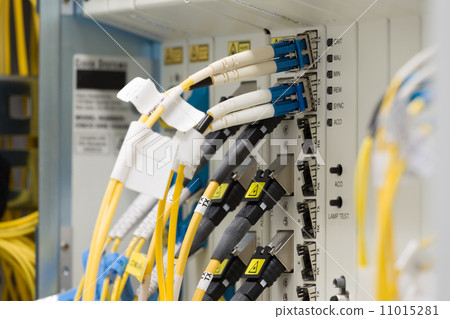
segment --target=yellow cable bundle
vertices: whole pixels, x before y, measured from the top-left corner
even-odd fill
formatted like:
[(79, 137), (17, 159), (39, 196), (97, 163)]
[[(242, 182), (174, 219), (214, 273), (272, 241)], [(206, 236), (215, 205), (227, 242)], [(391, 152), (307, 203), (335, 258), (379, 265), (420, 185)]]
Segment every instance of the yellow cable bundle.
[(155, 254), (157, 270), (158, 277), (159, 295), (161, 300), (164, 301), (166, 300), (166, 292), (164, 272), (163, 251), (163, 238), (164, 219), (165, 207), (167, 199), (168, 192), (170, 187), (170, 182), (173, 176), (173, 171), (171, 171), (169, 181), (166, 186), (166, 188), (163, 199), (159, 201), (157, 213), (156, 224), (154, 233), (155, 239)]
[(182, 190), (183, 190), (184, 171), (185, 165), (180, 165), (178, 169), (173, 196), (172, 205), (170, 215), (169, 233), (168, 238), (167, 276), (167, 280), (166, 285), (167, 292), (166, 301), (173, 301), (174, 299), (173, 291), (174, 277), (174, 260), (176, 240), (176, 234), (178, 218), (179, 202)]
[(364, 140), (360, 148), (358, 155), (355, 171), (354, 192), (356, 213), (357, 217), (357, 223), (358, 231), (357, 229), (358, 243), (358, 262), (359, 266), (364, 267), (367, 265), (367, 258), (364, 229), (365, 225), (366, 206), (369, 183), (370, 175), (370, 157), (372, 148), (373, 140), (372, 136), (367, 136)]
[(19, 75), (24, 76), (29, 76), (28, 62), (26, 42), (25, 37), (25, 33), (23, 13), (23, 4), (21, 0), (13, 0), (14, 8), (15, 31), (16, 35), (16, 42), (17, 58), (19, 71)]
[[(119, 279), (117, 282), (117, 286), (115, 281), (115, 286), (111, 295), (111, 301), (117, 301), (119, 300), (123, 290), (129, 277), (129, 273), (125, 272), (123, 276), (123, 278), (118, 277)], [(145, 244), (145, 240), (144, 238), (140, 238), (138, 239), (135, 237), (133, 237), (137, 239), (137, 244), (134, 248), (129, 250), (130, 252), (125, 253), (125, 255), (128, 259), (131, 256), (132, 252), (139, 252), (144, 244)]]
[[(111, 301), (115, 301), (119, 299), (120, 295), (120, 291), (119, 291), (121, 284), (122, 277), (118, 274), (117, 274), (114, 282), (113, 289), (111, 295)], [(124, 253), (125, 258), (129, 258), (132, 252), (134, 247), (139, 240), (137, 237), (133, 237), (127, 248)], [(126, 274), (125, 272), (124, 275)]]
[(378, 197), (377, 214), (378, 218), (377, 225), (377, 247), (376, 251), (377, 259), (377, 263), (376, 284), (377, 282), (376, 296), (377, 300), (381, 300), (390, 301), (398, 299), (397, 282), (398, 275), (395, 269), (395, 249), (393, 232), (392, 208), (399, 182), (404, 171), (406, 165), (404, 161), (398, 159), (396, 149), (392, 147), (391, 156), (391, 160), (388, 167), (385, 180), (383, 185), (378, 192)]
[[(36, 212), (24, 217), (8, 221), (0, 222), (0, 263), (3, 270), (5, 284), (3, 285), (2, 300), (35, 300), (35, 245), (33, 241), (26, 237), (34, 232), (35, 228), (38, 223), (38, 213)], [(4, 218), (12, 214), (5, 214)]]

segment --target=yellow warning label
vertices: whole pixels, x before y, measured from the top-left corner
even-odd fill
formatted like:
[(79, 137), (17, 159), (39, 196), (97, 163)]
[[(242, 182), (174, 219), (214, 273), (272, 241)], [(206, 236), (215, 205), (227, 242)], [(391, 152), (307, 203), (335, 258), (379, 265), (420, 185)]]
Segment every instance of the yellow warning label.
[(231, 55), (245, 51), (250, 50), (251, 46), (249, 39), (248, 41), (232, 41), (228, 42), (228, 55)]
[(164, 53), (164, 64), (166, 65), (179, 64), (183, 62), (183, 47), (172, 47), (168, 48), (165, 48)]
[(249, 264), (245, 272), (245, 275), (258, 275), (263, 265), (264, 265), (265, 259), (252, 259)]
[(222, 274), (223, 271), (229, 260), (230, 259), (224, 259), (223, 261), (216, 270), (214, 274), (214, 275), (218, 275)]
[(209, 46), (208, 44), (204, 44), (202, 45), (191, 45), (190, 48), (190, 62), (195, 62), (208, 61), (209, 57)]
[(134, 276), (141, 282), (142, 282), (144, 276), (147, 263), (147, 258), (142, 254), (136, 251), (134, 251), (131, 255), (125, 271)]
[(265, 182), (253, 182), (248, 189), (246, 194), (245, 197), (246, 198), (258, 198), (265, 184)]
[(278, 43), (280, 40), (288, 38), (290, 38), (293, 36), (284, 36), (282, 37), (272, 37), (271, 40), (271, 44)]
[(212, 199), (221, 199), (223, 196), (229, 185), (228, 183), (222, 183), (218, 188), (212, 197)]

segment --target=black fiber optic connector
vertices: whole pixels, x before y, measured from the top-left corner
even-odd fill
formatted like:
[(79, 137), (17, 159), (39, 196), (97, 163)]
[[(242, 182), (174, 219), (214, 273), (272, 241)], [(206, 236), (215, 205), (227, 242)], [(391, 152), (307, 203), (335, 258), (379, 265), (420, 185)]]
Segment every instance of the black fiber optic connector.
[(244, 273), (256, 247), (256, 233), (250, 231), (239, 243), (228, 257), (224, 260), (216, 271), (212, 280), (202, 300), (205, 301), (217, 301), (225, 292), (228, 288), (234, 286), (235, 284)]
[(285, 195), (291, 195), (293, 192), (293, 175), (292, 170), (295, 157), (291, 154), (279, 155), (266, 171), (259, 170), (248, 189), (244, 199), (247, 203), (239, 212), (224, 232), (211, 257), (222, 262), (245, 235), (253, 224), (254, 226), (258, 220), (268, 211), (272, 209), (277, 202)]
[[(234, 127), (227, 128), (217, 131), (211, 132), (205, 136), (205, 139), (202, 144), (200, 148), (202, 152), (202, 157), (201, 155), (200, 161), (195, 171), (191, 177), (195, 176), (206, 166), (210, 159), (214, 156), (218, 149), (220, 149), (229, 137), (237, 133), (241, 126), (236, 126)], [(191, 178), (186, 177), (184, 180), (183, 185), (186, 186), (190, 182)]]
[(278, 117), (262, 120), (250, 125), (241, 133), (224, 157), (220, 165), (211, 179), (221, 184), (237, 167), (241, 165), (258, 143), (260, 141), (268, 134), (269, 134), (277, 127), (284, 117)]
[(201, 221), (193, 241), (190, 252), (190, 256), (197, 251), (212, 232), (222, 221), (227, 215), (229, 213), (235, 210), (242, 200), (252, 179), (255, 174), (257, 169), (257, 163), (253, 158), (248, 165), (242, 165), (237, 168), (235, 172), (221, 184), (213, 196), (211, 202), (204, 215)]
[(294, 263), (293, 257), (294, 235), (293, 231), (278, 231), (268, 246), (264, 247), (259, 246), (249, 263), (245, 271), (243, 276), (246, 280), (230, 301), (256, 301), (265, 289), (273, 284), (283, 272), (292, 272)]

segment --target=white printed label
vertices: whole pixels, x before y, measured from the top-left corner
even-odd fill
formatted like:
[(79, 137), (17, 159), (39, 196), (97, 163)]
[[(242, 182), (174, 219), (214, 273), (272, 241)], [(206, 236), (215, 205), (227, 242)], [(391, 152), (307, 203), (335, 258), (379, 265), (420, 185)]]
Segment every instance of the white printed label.
[(137, 117), (136, 113), (125, 103), (116, 98), (116, 94), (126, 82), (126, 77), (128, 70), (128, 58), (102, 57), (76, 54), (73, 63), (74, 82), (73, 99), (73, 148), (76, 154), (104, 155), (117, 154), (130, 122)]
[(211, 201), (211, 200), (206, 197), (202, 196), (199, 201), (194, 211), (199, 214), (204, 215), (205, 212)]
[(197, 287), (197, 289), (204, 291), (206, 291), (208, 288), (213, 278), (213, 274), (209, 272), (203, 272), (203, 273)]

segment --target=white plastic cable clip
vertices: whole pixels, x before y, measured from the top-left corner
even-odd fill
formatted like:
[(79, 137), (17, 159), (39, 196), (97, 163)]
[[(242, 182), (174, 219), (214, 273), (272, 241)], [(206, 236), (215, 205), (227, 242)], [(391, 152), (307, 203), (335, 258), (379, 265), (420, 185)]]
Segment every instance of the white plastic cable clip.
[(174, 142), (178, 144), (177, 154), (176, 156), (178, 162), (187, 166), (196, 166), (199, 164), (201, 156), (201, 150), (200, 148), (204, 140), (204, 136), (195, 129), (191, 129), (186, 132), (177, 132), (174, 137)]
[(149, 79), (145, 79), (137, 77), (132, 80), (123, 88), (117, 93), (117, 98), (125, 102), (131, 102), (141, 114), (149, 114), (153, 110), (161, 103), (164, 98), (164, 94), (160, 93), (157, 89), (154, 83)]
[(175, 128), (179, 131), (185, 132), (192, 128), (199, 123), (200, 120), (204, 117), (205, 113), (198, 110), (183, 99), (180, 95), (184, 92), (181, 87), (175, 87), (163, 101), (161, 104), (165, 109), (161, 116), (161, 117), (166, 123)]
[(167, 137), (152, 131), (149, 127), (142, 123), (132, 122), (123, 143), (118, 157), (112, 173), (110, 177), (124, 183), (126, 188), (155, 197), (159, 199), (163, 198), (165, 190), (177, 149), (177, 144)]
[(181, 96), (183, 89), (178, 86), (172, 89), (172, 91), (166, 96), (158, 91), (154, 83), (149, 79), (145, 79), (138, 77), (136, 77), (126, 85), (123, 89), (118, 92), (117, 97), (124, 102), (131, 102), (141, 114), (149, 114), (159, 105), (163, 106), (165, 109), (161, 117), (166, 123), (180, 131), (184, 132), (195, 126), (203, 117), (204, 113), (198, 110), (184, 100)]

